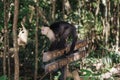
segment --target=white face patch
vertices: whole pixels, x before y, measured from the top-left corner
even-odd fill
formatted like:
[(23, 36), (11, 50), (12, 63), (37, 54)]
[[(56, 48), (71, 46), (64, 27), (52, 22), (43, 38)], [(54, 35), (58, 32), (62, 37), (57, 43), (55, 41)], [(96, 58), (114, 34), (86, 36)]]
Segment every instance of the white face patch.
[(41, 27), (41, 32), (43, 35), (47, 35), (49, 30), (51, 29), (48, 27)]
[(50, 41), (54, 41), (55, 39), (55, 35), (53, 31), (48, 27), (41, 27), (41, 31), (42, 35), (44, 35), (48, 37)]

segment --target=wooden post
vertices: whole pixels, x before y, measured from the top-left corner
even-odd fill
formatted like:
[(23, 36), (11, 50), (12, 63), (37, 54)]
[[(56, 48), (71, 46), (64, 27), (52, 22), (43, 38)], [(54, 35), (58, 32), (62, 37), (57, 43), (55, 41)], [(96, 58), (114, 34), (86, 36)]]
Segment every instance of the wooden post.
[(88, 53), (84, 50), (85, 51), (77, 52), (75, 53), (70, 55), (65, 58), (60, 59), (50, 63), (46, 65), (45, 66), (45, 72), (49, 72), (54, 71), (60, 68), (61, 68), (66, 65), (70, 63), (78, 60), (86, 56), (87, 56)]
[[(54, 61), (45, 65), (45, 72), (48, 73), (53, 72), (51, 71), (55, 71), (60, 68), (61, 68), (61, 72), (62, 74), (60, 78), (60, 80), (66, 80), (67, 76), (67, 65), (72, 62), (76, 61), (86, 56), (87, 56), (88, 52), (85, 50), (85, 46), (86, 47), (88, 43), (87, 40), (82, 40), (84, 41), (78, 41), (75, 46), (74, 52), (71, 54), (66, 54), (69, 52), (70, 48), (71, 45), (69, 45), (65, 48), (61, 50), (57, 50), (53, 51), (49, 52), (51, 51), (43, 53), (43, 62), (47, 62), (51, 60), (55, 60)], [(78, 75), (74, 77), (74, 78), (78, 80), (81, 78), (77, 77), (80, 75), (76, 74)], [(64, 57), (62, 59), (62, 56), (66, 56)], [(61, 59), (58, 58), (59, 56), (60, 58)]]
[[(52, 51), (51, 52), (47, 52), (43, 53), (43, 62), (47, 62), (51, 60), (61, 56), (65, 54), (65, 51), (67, 54), (70, 49), (70, 45), (68, 45), (65, 49)], [(77, 49), (82, 48), (88, 44), (86, 40), (82, 40), (84, 41), (79, 41), (77, 42), (74, 50), (79, 50)]]

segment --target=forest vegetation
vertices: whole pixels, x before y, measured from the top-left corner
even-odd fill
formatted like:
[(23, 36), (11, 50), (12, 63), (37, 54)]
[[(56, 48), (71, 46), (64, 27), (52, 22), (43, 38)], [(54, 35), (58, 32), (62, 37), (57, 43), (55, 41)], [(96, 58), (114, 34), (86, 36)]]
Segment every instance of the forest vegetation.
[[(51, 72), (47, 74), (44, 71), (44, 64), (42, 60), (43, 54), (43, 52), (45, 52), (49, 49), (50, 42), (47, 37), (43, 36), (42, 35), (40, 31), (41, 31), (41, 27), (44, 25), (50, 25), (55, 22), (60, 21), (65, 21), (72, 24), (76, 27), (79, 41), (80, 40), (85, 40), (89, 41), (89, 44), (87, 45), (88, 55), (68, 65), (69, 68), (67, 76), (67, 80), (78, 80), (78, 76), (80, 80), (120, 80), (120, 0), (0, 0), (0, 55), (0, 80), (59, 80), (61, 73), (58, 69), (55, 73)], [(28, 41), (26, 45), (24, 46), (20, 46), (17, 44), (17, 40), (19, 32), (19, 28), (23, 27), (24, 26), (28, 31)], [(72, 40), (68, 40), (69, 44)]]

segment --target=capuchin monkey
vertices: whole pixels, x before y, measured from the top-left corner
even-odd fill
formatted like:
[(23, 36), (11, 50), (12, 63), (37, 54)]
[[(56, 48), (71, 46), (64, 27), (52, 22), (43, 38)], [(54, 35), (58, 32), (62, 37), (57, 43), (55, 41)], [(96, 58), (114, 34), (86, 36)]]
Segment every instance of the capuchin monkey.
[(22, 27), (23, 28), (20, 28), (18, 36), (18, 40), (17, 38), (18, 42), (18, 46), (23, 46), (24, 48), (27, 43), (28, 37), (28, 32), (26, 28), (24, 27), (23, 23), (21, 23)]
[(67, 53), (72, 53), (74, 50), (77, 39), (77, 35), (76, 28), (72, 25), (66, 22), (62, 21), (58, 22), (56, 22), (49, 26), (50, 27), (46, 26), (44, 26), (41, 28), (41, 32), (43, 36), (44, 35), (48, 37), (51, 42), (51, 44), (49, 50), (49, 51), (60, 50), (66, 47), (67, 43), (66, 44), (67, 41), (66, 40), (70, 37), (72, 37), (72, 43), (70, 49), (71, 50)]

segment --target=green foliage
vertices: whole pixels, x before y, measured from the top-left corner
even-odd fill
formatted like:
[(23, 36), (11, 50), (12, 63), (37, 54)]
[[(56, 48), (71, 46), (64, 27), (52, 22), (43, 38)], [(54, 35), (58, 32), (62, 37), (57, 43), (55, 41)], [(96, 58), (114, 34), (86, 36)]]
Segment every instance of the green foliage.
[[(65, 21), (70, 22), (77, 27), (77, 30), (79, 39), (83, 39), (87, 38), (92, 40), (91, 42), (92, 46), (89, 47), (91, 51), (88, 57), (85, 59), (84, 64), (85, 65), (82, 65), (82, 61), (80, 59), (79, 61), (74, 63), (72, 66), (70, 64), (70, 68), (74, 68), (72, 67), (78, 68), (81, 66), (84, 68), (80, 68), (79, 73), (83, 73), (79, 75), (82, 76), (83, 76), (84, 80), (96, 80), (99, 78), (94, 78), (94, 76), (100, 77), (98, 76), (101, 74), (107, 71), (113, 66), (118, 63), (120, 63), (120, 56), (114, 51), (108, 51), (105, 45), (105, 36), (103, 36), (103, 29), (104, 29), (102, 20), (104, 19), (105, 15), (105, 10), (104, 12), (105, 6), (106, 5), (102, 2), (107, 0), (100, 0), (99, 9), (97, 16), (96, 14), (96, 10), (98, 6), (98, 1), (96, 0), (68, 0), (71, 6), (71, 10), (68, 15), (64, 7), (64, 13), (63, 10), (63, 0), (56, 0), (56, 2), (55, 9), (56, 7), (55, 14), (55, 21), (58, 21), (63, 20), (63, 16), (65, 16)], [(26, 66), (26, 64), (31, 68), (29, 69), (33, 72), (34, 71), (35, 61), (34, 56), (35, 58), (35, 37), (36, 17), (36, 8), (33, 12), (33, 17), (31, 22), (29, 22), (30, 16), (32, 12), (29, 6), (33, 6), (35, 9), (36, 5), (36, 4), (34, 0), (21, 0), (20, 2), (19, 9), (18, 24), (18, 28), (21, 27), (21, 24), (20, 24), (24, 16), (26, 16), (26, 18), (25, 27), (28, 29), (29, 33), (28, 43), (25, 48), (20, 47), (19, 55), (20, 59), (20, 63)], [(42, 12), (43, 16), (42, 17), (39, 13), (39, 27), (40, 25), (38, 32), (38, 45), (39, 51), (38, 60), (39, 66), (38, 64), (39, 69), (38, 71), (40, 75), (44, 73), (41, 73), (42, 69), (41, 66), (43, 65), (42, 58), (42, 52), (47, 51), (49, 47), (50, 43), (48, 39), (44, 36), (42, 36), (40, 32), (40, 28), (44, 23), (43, 15), (50, 24), (51, 23), (53, 22), (51, 17), (52, 13), (52, 6), (51, 0), (39, 0), (39, 9)], [(116, 22), (118, 13), (117, 12), (120, 1), (118, 0), (109, 0), (110, 2), (110, 12), (108, 12), (109, 17), (108, 15), (107, 17), (108, 21), (110, 24), (110, 29), (108, 41), (108, 49), (110, 50), (116, 42), (116, 31), (118, 30), (116, 26), (117, 25)], [(9, 10), (11, 12), (11, 16), (10, 20), (8, 24), (9, 36), (10, 48), (13, 47), (12, 34), (13, 19), (14, 13), (14, 5), (12, 5)], [(5, 0), (0, 0), (0, 32), (4, 26), (4, 10), (3, 5), (4, 7), (3, 1)], [(101, 58), (104, 65), (101, 70), (96, 70), (95, 66), (92, 65), (95, 64), (100, 61)], [(53, 75), (55, 80), (58, 80), (61, 74), (59, 71), (57, 75)], [(0, 80), (7, 80), (7, 76), (2, 76), (1, 75)], [(12, 4), (15, 2), (12, 0), (7, 0), (11, 2), (9, 3)], [(0, 44), (0, 48), (2, 48), (4, 44)], [(50, 80), (47, 76), (44, 80)], [(31, 76), (29, 76), (29, 79), (31, 79)], [(1, 62), (3, 61), (0, 58)], [(71, 78), (67, 79), (70, 80), (71, 80)], [(67, 42), (71, 42), (70, 40)], [(0, 67), (2, 65), (1, 63)]]
[(1, 30), (2, 29), (4, 25), (4, 20), (3, 22), (4, 18), (4, 14), (3, 11), (4, 13), (3, 2), (0, 0), (0, 32)]
[(112, 59), (113, 63), (120, 63), (120, 55), (114, 52), (110, 52), (109, 55), (110, 58)]
[(82, 73), (81, 76), (85, 76), (90, 77), (92, 73), (91, 71), (83, 69), (81, 69), (80, 72)]
[(61, 73), (59, 70), (57, 73), (57, 76), (54, 76), (54, 80), (59, 80)]
[(4, 76), (0, 76), (0, 80), (8, 80), (6, 75), (2, 75)]
[(87, 69), (82, 69), (80, 70), (81, 78), (83, 78), (85, 80), (99, 80), (100, 78), (98, 74), (97, 75), (95, 74), (91, 71)]

